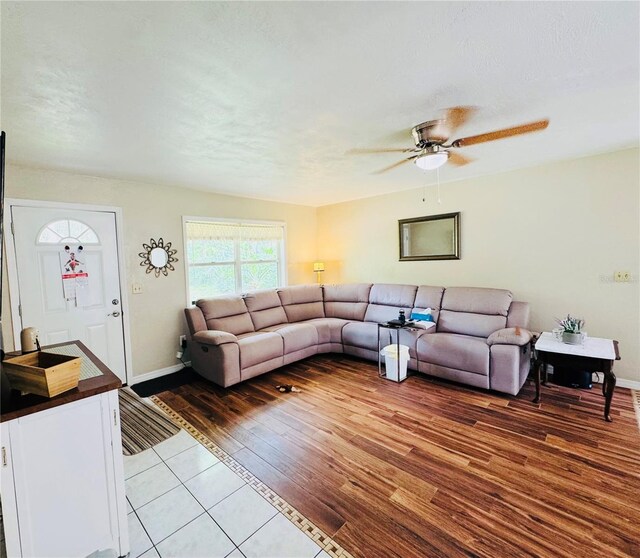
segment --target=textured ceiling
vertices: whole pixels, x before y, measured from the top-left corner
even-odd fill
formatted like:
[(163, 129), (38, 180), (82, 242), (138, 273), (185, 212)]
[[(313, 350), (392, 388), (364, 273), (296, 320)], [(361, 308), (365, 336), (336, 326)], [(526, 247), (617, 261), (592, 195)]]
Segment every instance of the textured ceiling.
[(396, 154), (344, 156), (351, 147), (412, 146), (409, 129), (414, 124), (437, 117), (444, 107), (460, 104), (478, 105), (482, 110), (456, 135), (469, 135), (549, 116), (552, 123), (545, 132), (464, 149), (465, 154), (477, 160), (464, 168), (442, 167), (441, 180), (449, 181), (637, 145), (639, 141), (639, 4), (635, 2), (385, 2), (215, 3), (193, 2), (3, 2), (2, 7), (2, 127), (8, 134), (8, 160), (18, 163), (104, 176), (180, 185), (224, 193), (313, 205), (320, 205), (421, 186), (435, 179), (409, 164), (381, 176), (370, 173), (399, 159)]

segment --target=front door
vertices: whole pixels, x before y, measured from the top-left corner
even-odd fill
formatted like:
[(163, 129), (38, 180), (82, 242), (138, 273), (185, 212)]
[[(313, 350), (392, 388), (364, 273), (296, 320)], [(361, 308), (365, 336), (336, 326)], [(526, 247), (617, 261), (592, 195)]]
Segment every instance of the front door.
[(126, 378), (123, 325), (115, 215), (113, 211), (94, 211), (59, 208), (20, 206), (19, 202), (10, 206), (18, 281), (21, 327), (37, 327), (41, 344), (46, 345), (79, 339), (107, 365), (125, 383)]

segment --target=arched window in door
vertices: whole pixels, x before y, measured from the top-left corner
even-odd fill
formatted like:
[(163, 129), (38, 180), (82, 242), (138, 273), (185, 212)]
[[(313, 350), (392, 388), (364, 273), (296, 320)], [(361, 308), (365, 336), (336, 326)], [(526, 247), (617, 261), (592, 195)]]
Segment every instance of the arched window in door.
[(39, 231), (37, 242), (39, 244), (62, 244), (71, 243), (94, 244), (99, 244), (99, 238), (93, 229), (84, 223), (76, 220), (68, 219), (63, 219), (50, 222)]

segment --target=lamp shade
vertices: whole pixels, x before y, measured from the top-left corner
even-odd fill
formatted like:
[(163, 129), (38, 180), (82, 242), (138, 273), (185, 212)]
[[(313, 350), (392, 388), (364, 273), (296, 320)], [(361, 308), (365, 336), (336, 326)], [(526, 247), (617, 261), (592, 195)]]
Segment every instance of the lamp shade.
[(440, 167), (446, 163), (449, 157), (449, 153), (446, 151), (440, 151), (433, 153), (428, 153), (416, 158), (414, 162), (420, 169), (425, 170), (434, 170)]
[(313, 271), (316, 272), (321, 272), (325, 271), (324, 263), (322, 262), (314, 262), (313, 267)]

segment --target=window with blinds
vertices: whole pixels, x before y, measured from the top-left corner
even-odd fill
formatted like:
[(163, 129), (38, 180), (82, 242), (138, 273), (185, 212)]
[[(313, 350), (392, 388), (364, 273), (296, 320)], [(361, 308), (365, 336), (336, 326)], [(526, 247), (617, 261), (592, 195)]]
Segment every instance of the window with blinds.
[(188, 275), (189, 300), (195, 301), (201, 298), (227, 294), (241, 293), (258, 289), (274, 288), (285, 284), (284, 262), (285, 246), (285, 223), (232, 222), (185, 219), (185, 247)]

